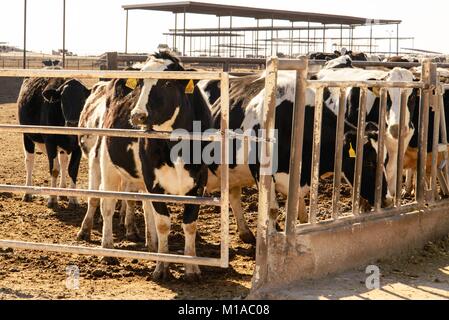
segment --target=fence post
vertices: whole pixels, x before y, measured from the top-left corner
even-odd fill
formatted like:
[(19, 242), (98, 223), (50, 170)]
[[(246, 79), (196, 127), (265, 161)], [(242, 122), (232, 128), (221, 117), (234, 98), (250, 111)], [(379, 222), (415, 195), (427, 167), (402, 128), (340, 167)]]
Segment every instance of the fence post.
[(426, 86), (422, 91), (420, 104), (419, 125), (419, 139), (418, 164), (417, 181), (416, 190), (417, 200), (420, 205), (425, 205), (427, 189), (426, 185), (427, 149), (428, 145), (427, 141), (428, 137), (429, 110), (430, 106), (430, 100), (432, 92), (435, 88), (437, 79), (436, 69), (436, 65), (432, 63), (430, 59), (424, 59), (422, 66), (422, 81)]
[(116, 52), (107, 52), (106, 56), (107, 64), (107, 69), (110, 70), (118, 70), (118, 53)]
[[(304, 62), (303, 61), (304, 69), (296, 71), (296, 86), (295, 107), (293, 113), (291, 150), (290, 167), (289, 196), (288, 195), (287, 212), (285, 226), (285, 231), (287, 236), (294, 234), (298, 215), (301, 216), (306, 216), (305, 207), (299, 205), (299, 198), (303, 196), (299, 194), (301, 178), (303, 146), (304, 129), (305, 107), (306, 102), (305, 100), (307, 87), (308, 63), (308, 58), (302, 58)], [(305, 201), (302, 198), (300, 201)]]
[[(253, 289), (259, 288), (267, 282), (268, 278), (268, 240), (271, 229), (270, 226), (273, 219), (270, 217), (272, 184), (272, 175), (267, 172), (261, 166), (261, 172), (259, 186), (259, 203), (256, 252), (256, 266), (253, 279)], [(275, 110), (277, 78), (277, 74), (279, 63), (278, 58), (272, 57), (267, 60), (267, 65), (265, 83), (264, 116), (264, 123), (262, 127), (264, 139), (274, 136), (275, 118)], [(271, 165), (273, 146), (270, 142), (265, 140), (262, 144), (261, 154), (265, 153), (263, 158), (268, 159)]]

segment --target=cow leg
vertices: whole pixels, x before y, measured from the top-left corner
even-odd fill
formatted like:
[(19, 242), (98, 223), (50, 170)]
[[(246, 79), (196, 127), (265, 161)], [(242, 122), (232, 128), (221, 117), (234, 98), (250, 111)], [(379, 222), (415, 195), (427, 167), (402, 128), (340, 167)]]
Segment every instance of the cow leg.
[[(168, 209), (165, 203), (153, 203), (154, 211), (154, 219), (155, 221), (158, 239), (158, 253), (169, 254), (168, 237), (170, 232), (171, 224)], [(160, 262), (158, 261), (156, 265), (155, 271), (153, 273), (153, 280), (157, 281), (162, 280), (169, 280), (172, 276), (169, 269), (169, 263)]]
[[(197, 223), (199, 209), (198, 205), (188, 204), (184, 206), (183, 227), (184, 234), (185, 238), (185, 246), (184, 255), (196, 257), (196, 245)], [(185, 264), (185, 279), (189, 282), (198, 282), (201, 278), (201, 272), (199, 266), (191, 264)], [(196, 196), (199, 194), (197, 192), (193, 192), (188, 194), (190, 196)]]
[(253, 234), (249, 228), (247, 224), (241, 204), (241, 199), (242, 187), (237, 187), (230, 190), (230, 201), (231, 207), (235, 217), (239, 234), (240, 239), (245, 243), (250, 244), (255, 244), (256, 240)]
[(403, 196), (407, 197), (408, 196), (413, 196), (414, 190), (414, 182), (415, 170), (413, 169), (407, 169), (406, 172), (406, 176), (405, 189), (403, 195)]
[[(33, 141), (25, 135), (24, 136), (24, 153), (25, 157), (26, 175), (26, 186), (32, 186), (33, 184), (32, 174), (34, 165), (35, 153), (35, 145)], [(31, 202), (32, 200), (32, 194), (31, 194), (26, 193), (23, 197), (23, 201), (26, 202)]]
[[(69, 166), (69, 175), (71, 179), (71, 183), (70, 188), (72, 189), (76, 189), (77, 187), (76, 182), (77, 184), (77, 178), (79, 170), (80, 163), (82, 156), (82, 152), (79, 146), (77, 146), (73, 151), (71, 155)], [(69, 197), (69, 206), (73, 207), (77, 207), (79, 205), (78, 200), (76, 197)]]
[[(122, 200), (119, 200), (120, 204), (119, 219), (120, 223), (119, 223), (121, 228), (125, 228), (125, 222), (127, 210), (126, 205), (126, 201)], [(124, 191), (129, 191), (129, 185), (126, 183), (122, 181), (121, 186), (121, 190)]]
[[(51, 188), (56, 188), (57, 184), (57, 179), (60, 173), (60, 169), (59, 162), (57, 156), (57, 146), (54, 144), (50, 143), (46, 143), (46, 149), (49, 162), (50, 173), (51, 177)], [(48, 208), (53, 208), (58, 205), (57, 204), (57, 197), (53, 195), (50, 195), (47, 204)]]
[[(66, 178), (68, 174), (68, 165), (69, 161), (67, 153), (63, 151), (61, 151), (58, 155), (61, 172), (59, 188), (64, 189), (67, 187)], [(63, 196), (59, 196), (57, 201), (63, 201), (67, 200), (67, 197)]]
[[(77, 236), (78, 240), (90, 241), (91, 235), (91, 231), (93, 226), (93, 222), (96, 211), (100, 204), (100, 199), (90, 197), (88, 200), (88, 207), (87, 212), (85, 216), (80, 230)], [(99, 161), (95, 156), (91, 155), (89, 158), (89, 190), (99, 190), (101, 178), (101, 174), (100, 170)]]
[[(127, 201), (126, 204), (125, 225), (126, 235), (126, 239), (129, 241), (135, 242), (139, 242), (140, 238), (137, 226), (136, 227), (135, 214), (135, 210), (136, 202), (134, 201)], [(122, 201), (122, 205), (124, 204)]]
[(155, 219), (153, 206), (151, 202), (149, 201), (145, 201), (141, 204), (143, 205), (143, 209), (145, 221), (146, 246), (149, 250), (151, 252), (157, 252), (158, 248), (157, 249), (158, 243), (157, 232), (155, 223)]

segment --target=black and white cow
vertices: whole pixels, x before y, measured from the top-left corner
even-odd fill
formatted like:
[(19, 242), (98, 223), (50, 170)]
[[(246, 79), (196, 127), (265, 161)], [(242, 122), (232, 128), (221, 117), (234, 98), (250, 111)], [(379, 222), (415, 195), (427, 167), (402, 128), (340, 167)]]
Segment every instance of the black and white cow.
[[(32, 78), (24, 80), (18, 99), (18, 113), (20, 125), (57, 126), (66, 126), (70, 127), (77, 126), (84, 103), (90, 92), (82, 83), (75, 79), (47, 78)], [(32, 172), (34, 164), (35, 146), (38, 145), (48, 156), (51, 179), (51, 187), (56, 187), (57, 178), (61, 172), (60, 188), (66, 188), (66, 178), (67, 172), (71, 179), (71, 188), (76, 188), (76, 184), (81, 155), (81, 151), (78, 144), (77, 136), (61, 135), (29, 134), (23, 134), (27, 176), (26, 181), (27, 186), (32, 186)], [(53, 208), (57, 203), (56, 196), (49, 196), (48, 206)], [(77, 205), (77, 198), (69, 198), (71, 205)], [(31, 202), (32, 195), (26, 194), (23, 199)], [(69, 163), (68, 156), (71, 155)]]
[[(324, 69), (318, 73), (317, 79), (327, 81), (357, 81), (378, 80), (390, 82), (407, 82), (416, 81), (413, 73), (408, 70), (400, 68), (395, 68), (391, 71), (377, 70), (366, 70), (357, 68), (347, 67), (349, 58), (342, 57), (329, 62), (329, 68)], [(396, 192), (396, 184), (398, 147), (401, 101), (401, 89), (397, 88), (389, 88), (387, 98), (387, 108), (386, 119), (387, 129), (385, 143), (388, 156), (386, 167), (386, 173), (389, 192), (390, 196), (394, 197)], [(418, 96), (418, 90), (406, 89), (407, 97), (407, 105), (405, 117), (406, 128), (404, 145), (408, 146), (415, 132), (415, 127), (412, 122), (412, 117)], [(357, 126), (360, 93), (360, 89), (356, 88), (349, 88), (346, 92), (346, 101), (345, 105), (347, 120)], [(369, 87), (367, 98), (367, 121), (378, 123), (379, 117), (379, 113), (380, 99), (378, 90)], [(325, 100), (329, 107), (337, 114), (339, 109), (339, 98), (340, 90), (336, 88), (331, 88), (325, 91)]]
[[(194, 122), (201, 122), (201, 130), (211, 129), (211, 115), (206, 101), (197, 86), (193, 87), (192, 81), (172, 80), (158, 80), (146, 79), (139, 83), (140, 91), (140, 96), (136, 105), (131, 114), (131, 123), (153, 131), (170, 132), (177, 130), (183, 130), (195, 133)], [(207, 182), (208, 172), (207, 166), (201, 162), (197, 164), (186, 164), (182, 154), (176, 151), (173, 155), (173, 148), (178, 143), (164, 140), (150, 140), (140, 139), (139, 144), (139, 151), (145, 185), (150, 193), (186, 196), (202, 196)], [(196, 256), (196, 248), (195, 244), (199, 206), (187, 204), (184, 206), (183, 221), (183, 227), (185, 238), (185, 247), (184, 254), (190, 256)], [(158, 253), (168, 253), (168, 236), (171, 228), (170, 215), (166, 203), (153, 202), (158, 240)], [(143, 71), (184, 71), (178, 59), (166, 52), (153, 54), (141, 70)], [(168, 263), (158, 262), (153, 277), (156, 279), (169, 277), (170, 273)], [(186, 265), (186, 279), (191, 280), (197, 280), (201, 274), (198, 265)], [(188, 91), (188, 86), (192, 86)]]
[[(141, 191), (146, 192), (138, 152), (137, 139), (126, 138), (100, 137), (93, 135), (81, 135), (80, 140), (80, 145), (84, 156), (88, 159), (89, 169), (89, 190), (96, 190), (137, 192)], [(138, 89), (134, 91), (126, 85), (127, 80), (112, 80), (100, 82), (94, 86), (81, 114), (79, 128), (133, 129), (129, 121), (131, 112), (138, 100)], [(127, 200), (126, 204), (122, 201), (122, 209), (126, 208), (126, 213), (121, 212), (121, 224), (124, 224), (126, 231), (126, 238), (131, 241), (139, 240), (139, 234), (135, 225), (134, 216), (135, 202)], [(89, 241), (90, 239), (94, 216), (100, 204), (100, 198), (89, 198), (87, 211), (78, 235), (79, 240)], [(146, 225), (146, 244), (151, 251), (155, 251), (157, 247), (151, 203), (144, 201), (143, 206)], [(102, 245), (107, 248), (112, 248), (112, 222), (109, 215), (104, 222)], [(102, 176), (110, 175), (120, 177), (112, 182), (102, 186)], [(103, 216), (111, 214), (111, 212), (102, 212)], [(107, 172), (102, 171), (102, 167), (108, 167)]]
[[(295, 97), (295, 73), (281, 71), (278, 75), (278, 83), (276, 99), (276, 121), (275, 126), (278, 131), (278, 170), (273, 174), (275, 190), (288, 196), (289, 168), (293, 102)], [(265, 92), (264, 83), (264, 76), (258, 75), (232, 79), (230, 91), (231, 102), (230, 121), (230, 129), (246, 131), (260, 128), (263, 120), (263, 105)], [(251, 234), (246, 224), (240, 202), (241, 187), (253, 186), (258, 177), (258, 165), (239, 164), (230, 166), (230, 194), (231, 206), (236, 217), (240, 236)], [(374, 205), (375, 178), (377, 162), (376, 142), (377, 138), (377, 127), (371, 123), (367, 126), (364, 147), (364, 158), (362, 180), (362, 196), (369, 204)], [(312, 153), (314, 108), (314, 91), (309, 89), (306, 98), (307, 103), (304, 135), (303, 170), (301, 177), (300, 204), (302, 208), (301, 212), (305, 212), (304, 198), (309, 191)], [(322, 139), (321, 143), (322, 147), (320, 169), (320, 175), (325, 175), (334, 171), (334, 154), (336, 131), (336, 116), (326, 104), (323, 113)], [(355, 161), (349, 152), (356, 143), (356, 128), (348, 123), (345, 128), (345, 136), (343, 166), (343, 173), (349, 183), (353, 182)], [(219, 168), (210, 167), (207, 191), (219, 191), (220, 172)], [(214, 81), (201, 83), (201, 88), (205, 91), (204, 95), (213, 103), (213, 97), (218, 96), (218, 84)], [(212, 107), (215, 128), (219, 128), (220, 110), (220, 102), (218, 99)], [(234, 147), (238, 155), (232, 158), (235, 159), (242, 155), (242, 149), (246, 148), (240, 144), (240, 148)], [(273, 196), (271, 205), (274, 209), (277, 205)], [(307, 217), (300, 217), (303, 223), (307, 221)], [(386, 196), (386, 186), (384, 185), (383, 195)], [(247, 151), (243, 151), (244, 156)]]

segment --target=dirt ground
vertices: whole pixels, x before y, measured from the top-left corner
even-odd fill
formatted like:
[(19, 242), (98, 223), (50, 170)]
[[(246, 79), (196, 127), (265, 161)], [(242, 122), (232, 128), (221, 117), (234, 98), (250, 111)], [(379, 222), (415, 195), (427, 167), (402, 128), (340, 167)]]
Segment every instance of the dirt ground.
[[(230, 269), (225, 269), (202, 267), (203, 277), (201, 283), (189, 284), (182, 280), (184, 266), (173, 265), (172, 270), (176, 280), (165, 283), (156, 283), (150, 279), (155, 264), (151, 262), (134, 261), (121, 259), (119, 265), (106, 265), (101, 263), (97, 257), (55, 254), (15, 250), (0, 250), (0, 299), (201, 299), (243, 299), (249, 294), (254, 266), (255, 250), (253, 246), (244, 244), (239, 240), (234, 220), (231, 215)], [(101, 221), (95, 223), (91, 244), (76, 241), (76, 234), (81, 224), (86, 208), (85, 200), (76, 211), (68, 210), (68, 205), (65, 201), (56, 209), (47, 209), (45, 197), (35, 197), (33, 203), (23, 203), (20, 195), (0, 194), (0, 239), (9, 239), (27, 241), (89, 246), (99, 246), (101, 241)], [(445, 286), (442, 295), (448, 292), (449, 280), (447, 276), (449, 268), (449, 257), (446, 249), (437, 252), (428, 257), (426, 251), (417, 254), (418, 264), (405, 264), (401, 261), (392, 263), (387, 261), (385, 270), (391, 267), (391, 272), (386, 274), (401, 283), (408, 284), (410, 279), (394, 270), (414, 275), (438, 275), (438, 284)], [(5, 133), (0, 136), (0, 183), (24, 185), (25, 173), (22, 149), (21, 135)], [(197, 242), (198, 255), (204, 257), (220, 257), (220, 215), (218, 209), (206, 207), (201, 210), (199, 222), (199, 238)], [(169, 240), (171, 253), (182, 253), (184, 240), (180, 220), (179, 207), (172, 206), (173, 230)], [(243, 207), (251, 229), (255, 232), (257, 220), (257, 191), (253, 189), (246, 189), (243, 198)], [(44, 155), (38, 155), (35, 160), (34, 181), (36, 185), (49, 185), (48, 164)], [(114, 223), (115, 241), (116, 248), (135, 250), (144, 250), (143, 243), (131, 243), (124, 240), (124, 232), (120, 229), (117, 216)], [(320, 192), (320, 219), (329, 217), (331, 205), (332, 183), (330, 180)], [(0, 123), (17, 123), (16, 104), (0, 104)], [(66, 288), (67, 273), (66, 268), (75, 265), (80, 271), (79, 289), (75, 290)], [(87, 172), (85, 159), (83, 160), (79, 176), (79, 188), (87, 188)], [(342, 212), (350, 208), (350, 189), (343, 185), (342, 196)], [(140, 231), (143, 235), (143, 217), (139, 215), (138, 219)], [(320, 289), (319, 283), (309, 285), (311, 289)], [(322, 296), (330, 295), (333, 291), (326, 291), (324, 286)], [(302, 298), (310, 298), (312, 295), (303, 295)], [(342, 299), (348, 295), (341, 294)], [(427, 297), (434, 298), (435, 294)]]

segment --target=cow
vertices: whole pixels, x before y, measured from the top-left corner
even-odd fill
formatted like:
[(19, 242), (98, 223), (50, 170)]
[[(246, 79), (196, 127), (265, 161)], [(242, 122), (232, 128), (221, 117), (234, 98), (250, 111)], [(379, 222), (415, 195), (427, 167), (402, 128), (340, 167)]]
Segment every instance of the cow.
[[(30, 78), (24, 80), (18, 99), (18, 116), (20, 125), (73, 127), (77, 126), (84, 103), (90, 92), (82, 83), (75, 79), (49, 78)], [(75, 189), (81, 156), (81, 151), (78, 144), (77, 136), (63, 135), (31, 134), (24, 134), (23, 138), (26, 169), (26, 186), (33, 186), (32, 173), (34, 164), (35, 146), (37, 145), (48, 157), (51, 180), (51, 187), (56, 187), (57, 179), (61, 173), (60, 188), (66, 188), (66, 178), (67, 172), (71, 179), (71, 188)], [(48, 200), (48, 207), (52, 208), (58, 204), (56, 196), (50, 196)], [(69, 197), (70, 206), (76, 206), (78, 203), (76, 197)], [(32, 195), (28, 193), (22, 198), (26, 202), (32, 201)], [(68, 158), (70, 154), (70, 163)]]
[[(146, 191), (141, 172), (138, 150), (135, 146), (137, 139), (100, 137), (93, 135), (81, 135), (79, 140), (83, 156), (88, 159), (89, 171), (89, 190), (124, 191), (131, 192)], [(134, 91), (126, 85), (127, 80), (112, 80), (98, 82), (92, 89), (92, 93), (86, 102), (80, 117), (79, 128), (133, 129), (129, 121), (131, 111), (138, 98), (137, 91)], [(140, 237), (135, 224), (134, 217), (135, 202), (127, 200), (126, 204), (122, 201), (120, 223), (125, 225), (126, 238), (131, 241), (138, 241)], [(88, 201), (88, 208), (81, 227), (77, 236), (78, 240), (90, 241), (91, 232), (95, 213), (100, 205), (100, 199), (90, 197)], [(157, 246), (153, 220), (151, 203), (144, 202), (143, 206), (146, 225), (146, 244), (150, 251), (155, 251)], [(106, 248), (112, 248), (112, 225), (104, 225), (102, 245)], [(107, 175), (112, 172), (121, 177), (115, 186), (110, 184), (101, 188), (102, 180), (102, 175)], [(108, 172), (102, 172), (102, 163), (112, 162)]]
[[(276, 120), (275, 127), (278, 131), (278, 140), (283, 142), (278, 144), (278, 170), (273, 173), (274, 186), (275, 190), (287, 196), (288, 192), (290, 149), (293, 105), (295, 94), (295, 74), (291, 72), (280, 71), (278, 75), (278, 83), (276, 99)], [(230, 95), (231, 99), (230, 122), (230, 130), (250, 131), (262, 127), (262, 111), (265, 91), (264, 84), (264, 74), (231, 79)], [(258, 182), (259, 164), (249, 164), (245, 163), (230, 165), (230, 200), (232, 209), (236, 217), (239, 234), (242, 240), (251, 239), (252, 234), (246, 224), (240, 202), (241, 188), (251, 186)], [(314, 110), (314, 91), (308, 88), (306, 98), (307, 102), (304, 138), (303, 169), (301, 176), (300, 205), (303, 216), (299, 217), (301, 222), (307, 222), (308, 218), (305, 209), (304, 198), (309, 191), (310, 181)], [(374, 205), (374, 185), (375, 169), (377, 165), (376, 137), (376, 127), (372, 123), (367, 126), (364, 152), (362, 196), (370, 205)], [(322, 146), (320, 169), (320, 176), (334, 172), (334, 153), (336, 130), (336, 116), (326, 104), (323, 109)], [(354, 161), (349, 152), (356, 143), (355, 139), (357, 131), (356, 127), (348, 123), (345, 127), (345, 134), (343, 166), (343, 174), (352, 185), (354, 173)], [(218, 191), (220, 187), (219, 181), (221, 177), (219, 168), (210, 166), (207, 187), (208, 192)], [(204, 95), (211, 103), (219, 93), (217, 81), (209, 81), (200, 83)], [(219, 98), (211, 107), (215, 128), (219, 129), (220, 109)], [(232, 158), (237, 159), (245, 147), (238, 145), (233, 148), (238, 155)], [(271, 208), (276, 210), (277, 204), (272, 191)], [(383, 195), (386, 196), (386, 188), (384, 183)]]
[[(387, 129), (385, 143), (388, 156), (386, 167), (386, 172), (388, 185), (389, 195), (394, 198), (396, 191), (396, 185), (398, 145), (401, 103), (401, 92), (399, 88), (389, 88), (387, 96), (387, 108), (386, 119)], [(320, 80), (335, 81), (363, 81), (374, 80), (392, 82), (410, 82), (416, 80), (412, 72), (408, 70), (400, 68), (395, 68), (389, 71), (377, 70), (365, 70), (357, 68), (346, 68), (336, 68), (324, 69), (319, 72), (316, 79)], [(404, 133), (404, 145), (408, 146), (415, 132), (415, 127), (412, 121), (412, 117), (418, 96), (418, 90), (406, 89), (407, 105), (405, 117), (406, 129)], [(346, 104), (345, 102), (347, 120), (354, 125), (357, 125), (359, 105), (360, 89), (356, 88), (349, 88), (346, 92)], [(380, 102), (379, 91), (373, 88), (369, 88), (367, 95), (367, 121), (378, 123), (379, 119), (379, 110)], [(326, 97), (328, 106), (338, 115), (339, 103), (339, 89), (330, 88), (328, 96)], [(341, 60), (339, 65), (342, 65)]]

